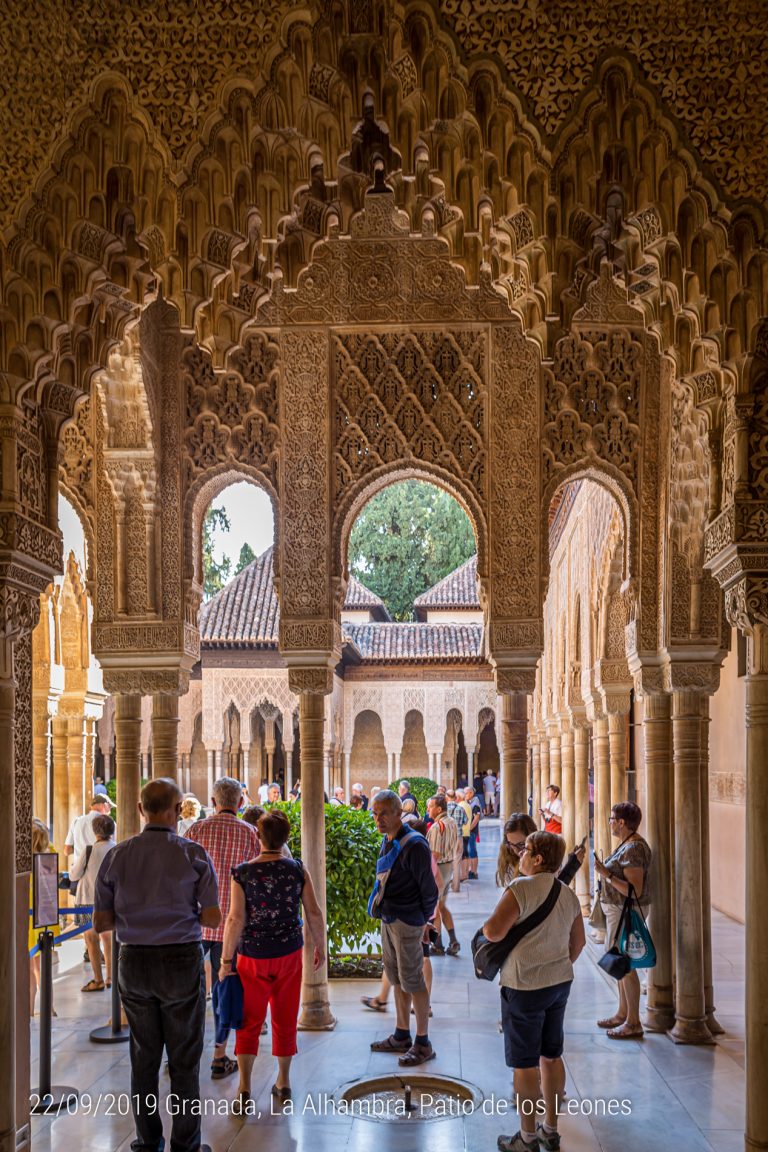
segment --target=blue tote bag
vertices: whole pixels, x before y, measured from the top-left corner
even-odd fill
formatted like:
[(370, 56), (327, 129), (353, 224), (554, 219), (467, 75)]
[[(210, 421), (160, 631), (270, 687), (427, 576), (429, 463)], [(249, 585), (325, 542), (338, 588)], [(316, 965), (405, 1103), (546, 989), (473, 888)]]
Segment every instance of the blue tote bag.
[(626, 902), (617, 943), (619, 950), (629, 958), (631, 969), (652, 968), (656, 965), (657, 959), (655, 947), (643, 913), (635, 895), (633, 887), (630, 885), (628, 898)]

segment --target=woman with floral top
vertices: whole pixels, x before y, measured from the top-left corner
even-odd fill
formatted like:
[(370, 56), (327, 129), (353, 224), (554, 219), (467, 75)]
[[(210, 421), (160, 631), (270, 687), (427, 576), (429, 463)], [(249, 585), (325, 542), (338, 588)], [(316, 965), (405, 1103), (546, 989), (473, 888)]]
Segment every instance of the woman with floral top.
[(282, 853), (290, 832), (290, 823), (284, 813), (278, 810), (265, 813), (257, 823), (262, 852), (253, 860), (232, 870), (230, 911), (226, 922), (219, 979), (223, 980), (237, 972), (243, 985), (244, 1026), (237, 1031), (235, 1050), (239, 1071), (239, 1109), (242, 1115), (249, 1112), (252, 1067), (259, 1048), (259, 1038), (269, 1005), (272, 1023), (272, 1053), (278, 1060), (278, 1076), (271, 1092), (277, 1106), (291, 1099), (290, 1064), (297, 1051), (297, 1026), (302, 980), (303, 935), (301, 913), (302, 904), (314, 950), (314, 970), (325, 962), (325, 926), (310, 876), (300, 860), (286, 858)]
[[(610, 820), (611, 834), (619, 840), (619, 845), (604, 862), (595, 857), (595, 871), (604, 881), (601, 897), (601, 905), (606, 918), (606, 952), (614, 944), (624, 902), (631, 888), (644, 911), (650, 903), (648, 876), (652, 855), (650, 847), (637, 830), (643, 817), (640, 808), (632, 802), (622, 802), (612, 806)], [(639, 1013), (640, 999), (640, 983), (637, 971), (631, 970), (622, 980), (618, 981), (619, 1005), (615, 1015), (597, 1022), (599, 1027), (607, 1029), (607, 1036), (612, 1039), (639, 1039), (644, 1035)]]

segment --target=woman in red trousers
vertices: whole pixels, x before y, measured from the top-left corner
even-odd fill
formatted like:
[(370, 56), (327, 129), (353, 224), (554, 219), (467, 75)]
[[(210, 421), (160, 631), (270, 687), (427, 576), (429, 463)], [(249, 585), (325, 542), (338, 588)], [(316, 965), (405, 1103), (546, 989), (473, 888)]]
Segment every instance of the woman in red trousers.
[(253, 860), (232, 870), (230, 909), (225, 928), (219, 977), (223, 981), (236, 970), (242, 981), (244, 996), (244, 1026), (236, 1034), (235, 1052), (240, 1075), (238, 1109), (242, 1115), (249, 1112), (251, 1075), (268, 1006), (271, 1010), (273, 1055), (278, 1058), (278, 1075), (272, 1090), (273, 1102), (279, 1106), (291, 1099), (290, 1064), (297, 1051), (297, 1025), (301, 991), (303, 943), (301, 912), (302, 905), (314, 950), (314, 967), (316, 971), (325, 961), (325, 926), (310, 877), (300, 860), (284, 858), (282, 850), (290, 834), (290, 823), (282, 811), (272, 811), (262, 816), (257, 823), (262, 852)]

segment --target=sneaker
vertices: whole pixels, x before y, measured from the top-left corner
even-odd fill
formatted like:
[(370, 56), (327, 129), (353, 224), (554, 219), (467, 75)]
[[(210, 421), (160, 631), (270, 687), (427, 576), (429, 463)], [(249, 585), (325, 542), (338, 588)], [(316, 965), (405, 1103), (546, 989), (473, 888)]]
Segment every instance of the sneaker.
[(468, 875), (467, 879), (470, 880), (477, 880), (478, 878), (477, 873), (473, 872), (469, 872)]
[(529, 1143), (523, 1140), (521, 1133), (519, 1131), (512, 1136), (499, 1136), (497, 1139), (497, 1147), (500, 1152), (539, 1152), (540, 1148), (540, 1143), (538, 1137)]
[(430, 954), (437, 956), (443, 956), (447, 953), (445, 947), (441, 944), (435, 943), (430, 946)]
[(560, 1148), (560, 1136), (558, 1132), (549, 1133), (544, 1129), (543, 1125), (537, 1125), (537, 1134), (540, 1148), (548, 1152), (559, 1152)]
[(460, 942), (456, 940), (450, 942), (447, 948), (447, 954), (451, 956), (455, 956), (459, 953), (460, 949)]

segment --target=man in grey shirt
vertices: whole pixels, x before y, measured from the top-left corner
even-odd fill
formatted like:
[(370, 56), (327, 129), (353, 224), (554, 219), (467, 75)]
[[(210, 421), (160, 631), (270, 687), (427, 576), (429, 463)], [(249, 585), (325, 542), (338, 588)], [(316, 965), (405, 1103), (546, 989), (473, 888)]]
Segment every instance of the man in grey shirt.
[[(175, 833), (183, 796), (172, 779), (155, 779), (142, 788), (139, 810), (146, 823), (142, 833), (118, 844), (105, 860), (96, 881), (93, 926), (96, 933), (115, 929), (120, 943), (119, 989), (130, 1028), (131, 1094), (137, 1138), (130, 1147), (136, 1152), (164, 1152), (162, 1115), (172, 1113), (171, 1149), (175, 1152), (210, 1152), (209, 1146), (201, 1144), (199, 1069), (204, 1040), (205, 994), (201, 927), (216, 927), (220, 922), (217, 878), (210, 858), (202, 846)], [(164, 1046), (167, 1052), (171, 1084), (168, 1101), (159, 1095), (159, 1072)]]

